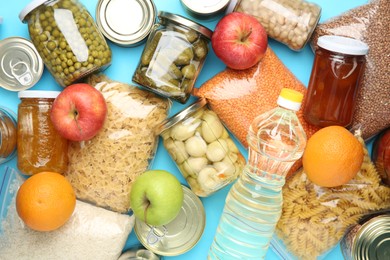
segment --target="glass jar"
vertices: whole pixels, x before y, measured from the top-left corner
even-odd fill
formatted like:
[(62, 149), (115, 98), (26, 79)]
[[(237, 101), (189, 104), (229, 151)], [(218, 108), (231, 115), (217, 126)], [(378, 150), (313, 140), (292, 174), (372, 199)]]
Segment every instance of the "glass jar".
[(245, 164), (245, 159), (242, 155), (218, 117), (213, 111), (208, 109), (206, 99), (201, 99), (182, 111), (173, 116), (162, 123), (160, 134), (163, 140), (163, 144), (172, 158), (175, 162), (195, 194), (201, 197), (206, 197), (229, 184), (237, 178), (242, 169)]
[(306, 45), (319, 21), (321, 13), (321, 8), (319, 5), (302, 0), (232, 0), (228, 8), (227, 12), (235, 11), (238, 12), (242, 12), (253, 16), (262, 24), (266, 31), (268, 36), (286, 45), (291, 49), (297, 51), (302, 49)]
[(10, 160), (14, 157), (16, 153), (17, 133), (17, 128), (16, 115), (6, 108), (4, 107), (0, 107), (0, 164), (4, 163)]
[(104, 69), (111, 63), (111, 51), (104, 38), (87, 9), (80, 3), (76, 0), (34, 0), (22, 10), (19, 16), (20, 20), (28, 23), (29, 34), (33, 43), (46, 66), (55, 79), (61, 86), (65, 87), (96, 71)]
[(350, 38), (338, 36), (322, 36), (318, 38), (318, 49), (316, 50), (314, 62), (309, 82), (306, 103), (304, 107), (304, 116), (305, 120), (314, 125), (323, 127), (333, 125), (338, 125), (347, 127), (351, 124), (357, 95), (364, 70), (365, 64), (365, 56), (368, 51), (368, 46), (363, 42)]
[(57, 133), (50, 119), (50, 115), (52, 104), (57, 96), (61, 92), (53, 91), (21, 91), (18, 95), (21, 101), (18, 107), (18, 121), (17, 138), (18, 160), (17, 164), (19, 169), (23, 174), (30, 175), (45, 171), (50, 171), (63, 174), (67, 168), (68, 159), (67, 155), (68, 145), (68, 141)]
[(212, 31), (196, 23), (181, 16), (165, 12), (159, 12), (158, 16), (160, 21), (153, 28), (148, 38), (139, 63), (133, 77), (133, 81), (162, 96), (170, 98), (185, 104), (189, 97), (197, 77), (202, 67), (208, 52), (208, 43), (210, 42)]

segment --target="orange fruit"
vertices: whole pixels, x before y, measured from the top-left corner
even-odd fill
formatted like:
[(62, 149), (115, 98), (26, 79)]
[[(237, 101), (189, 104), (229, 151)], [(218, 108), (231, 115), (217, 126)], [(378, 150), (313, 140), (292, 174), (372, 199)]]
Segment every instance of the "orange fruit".
[(308, 141), (303, 156), (303, 168), (309, 179), (314, 183), (320, 186), (327, 187), (336, 187), (347, 183), (356, 176), (360, 169), (364, 158), (363, 146), (353, 134), (343, 127), (339, 126), (330, 126), (321, 129), (311, 136)]
[(76, 202), (76, 198), (74, 190), (68, 180), (61, 174), (53, 172), (41, 172), (30, 177), (21, 185), (17, 193), (16, 200), (16, 209), (19, 216), (29, 228), (39, 231), (49, 231), (57, 229), (67, 222), (71, 216), (75, 208)]

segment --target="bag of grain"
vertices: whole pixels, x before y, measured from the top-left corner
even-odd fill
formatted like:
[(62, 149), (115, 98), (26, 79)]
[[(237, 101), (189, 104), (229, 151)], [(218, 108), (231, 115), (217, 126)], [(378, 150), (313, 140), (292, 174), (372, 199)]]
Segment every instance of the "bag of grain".
[(89, 202), (98, 206), (122, 213), (128, 212), (131, 207), (129, 197), (132, 184), (135, 178), (150, 168), (158, 145), (158, 135), (155, 128), (167, 117), (171, 104), (168, 99), (161, 98), (150, 92), (123, 83), (112, 81), (102, 76), (92, 76), (89, 83), (101, 92), (105, 98), (108, 110), (106, 120), (102, 129), (93, 139), (83, 142), (71, 142), (69, 146), (69, 165), (65, 176), (71, 183), (78, 199)]
[(388, 31), (390, 27), (390, 1), (386, 0), (373, 0), (366, 4), (350, 10), (317, 26), (312, 38), (311, 45), (314, 51), (317, 47), (317, 38), (324, 35), (335, 35), (353, 38), (367, 43), (370, 49), (366, 57), (366, 64), (365, 69), (357, 99), (351, 129), (362, 129), (363, 133), (363, 138), (367, 140), (375, 135), (385, 128), (390, 127), (390, 66), (390, 39), (388, 35)]
[(51, 259), (62, 260), (74, 259), (93, 260), (117, 260), (121, 253), (124, 247), (128, 237), (134, 226), (135, 218), (131, 216), (114, 212), (79, 201), (76, 202), (76, 207), (70, 219), (61, 227), (53, 231), (47, 232), (41, 232), (30, 229), (24, 223), (18, 216), (16, 209), (16, 194), (19, 187), (25, 179), (14, 169), (7, 167), (4, 174), (0, 174), (0, 206), (0, 255), (2, 260), (32, 260)]

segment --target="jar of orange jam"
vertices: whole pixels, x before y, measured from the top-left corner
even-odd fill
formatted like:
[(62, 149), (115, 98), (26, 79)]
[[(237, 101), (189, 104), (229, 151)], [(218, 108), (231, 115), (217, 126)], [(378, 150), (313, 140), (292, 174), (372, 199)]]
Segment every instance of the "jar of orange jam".
[(56, 131), (50, 119), (50, 114), (53, 102), (60, 92), (56, 91), (32, 91), (21, 91), (18, 95), (21, 101), (18, 107), (17, 151), (18, 149), (17, 164), (19, 169), (23, 174), (32, 175), (44, 171), (48, 171), (64, 173), (67, 167), (68, 160), (67, 155), (68, 145), (68, 141), (59, 135)]
[(365, 56), (369, 49), (367, 44), (357, 40), (345, 37), (327, 35), (319, 37), (317, 43), (318, 47), (315, 54), (314, 62), (308, 87), (307, 99), (304, 108), (304, 116), (305, 120), (314, 125), (323, 127), (333, 125), (339, 125), (347, 128), (352, 122), (353, 114), (355, 107), (355, 103), (360, 83), (364, 72), (365, 62)]
[(17, 124), (16, 119), (16, 115), (12, 112), (6, 108), (0, 106), (0, 164), (4, 163), (12, 159), (16, 153), (16, 142), (17, 140), (16, 135), (17, 129), (16, 131)]

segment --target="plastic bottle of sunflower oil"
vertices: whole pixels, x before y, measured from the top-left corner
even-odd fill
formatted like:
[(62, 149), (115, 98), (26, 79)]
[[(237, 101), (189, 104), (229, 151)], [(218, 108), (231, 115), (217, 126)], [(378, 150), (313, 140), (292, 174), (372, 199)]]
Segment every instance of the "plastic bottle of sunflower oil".
[(248, 134), (248, 161), (242, 173), (227, 195), (226, 202), (215, 236), (208, 255), (208, 259), (220, 259), (224, 260), (235, 259), (264, 259), (277, 223), (281, 214), (283, 201), (282, 194), (282, 187), (285, 182), (285, 177), (292, 165), (302, 156), (306, 143), (306, 135), (300, 123), (296, 114), (300, 107), (303, 97), (301, 93), (294, 90), (283, 88), (277, 101), (278, 107), (258, 116), (251, 124)]

